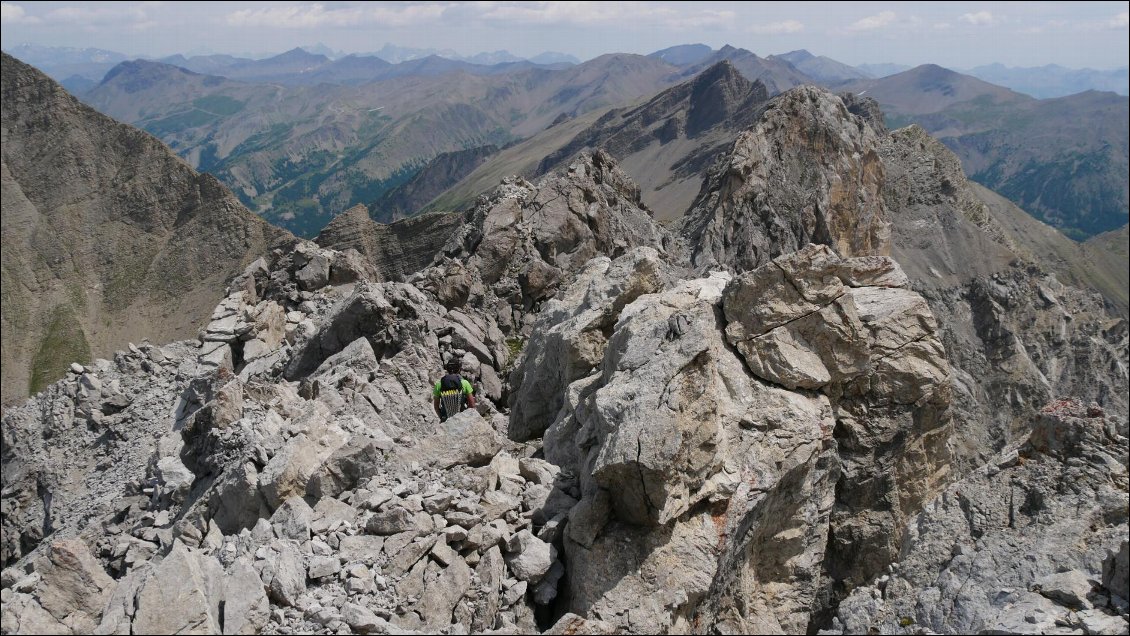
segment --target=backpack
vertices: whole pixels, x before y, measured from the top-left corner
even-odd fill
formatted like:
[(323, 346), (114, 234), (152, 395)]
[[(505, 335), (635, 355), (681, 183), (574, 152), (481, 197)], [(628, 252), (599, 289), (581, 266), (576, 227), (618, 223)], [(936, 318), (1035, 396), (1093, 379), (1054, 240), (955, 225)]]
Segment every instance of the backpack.
[(440, 381), (440, 403), (443, 414), (448, 417), (465, 410), (466, 400), (462, 385), (463, 379), (460, 374), (447, 374)]

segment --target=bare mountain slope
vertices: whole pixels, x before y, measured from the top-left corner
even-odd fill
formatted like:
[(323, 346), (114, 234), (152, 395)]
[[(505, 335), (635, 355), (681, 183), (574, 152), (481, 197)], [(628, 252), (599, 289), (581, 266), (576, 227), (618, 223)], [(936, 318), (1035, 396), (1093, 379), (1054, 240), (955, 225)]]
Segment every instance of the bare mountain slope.
[(938, 112), (950, 106), (977, 98), (998, 104), (1034, 101), (1031, 97), (1010, 90), (933, 64), (925, 64), (900, 73), (878, 79), (862, 80), (845, 85), (844, 90), (865, 95), (878, 101), (888, 115), (916, 114), (921, 115)]
[(751, 82), (760, 80), (772, 95), (777, 94), (797, 86), (816, 83), (812, 77), (807, 76), (787, 61), (773, 57), (763, 58), (748, 50), (726, 45), (701, 61), (685, 68), (681, 73), (681, 77), (691, 77), (722, 61), (728, 61), (744, 76)]
[(779, 55), (771, 55), (769, 59), (780, 59), (791, 64), (804, 74), (823, 84), (833, 85), (849, 81), (869, 78), (870, 76), (857, 68), (847, 65), (825, 56), (816, 56), (806, 50), (802, 49)]
[(1026, 258), (1037, 261), (1058, 275), (1062, 281), (1081, 287), (1089, 287), (1103, 293), (1113, 311), (1126, 318), (1130, 312), (1128, 305), (1128, 278), (1127, 241), (1127, 226), (1094, 237), (1083, 243), (1073, 241), (1054, 228), (1036, 219), (1001, 195), (976, 183), (970, 183), (971, 190), (988, 208), (990, 214), (1003, 229)]
[(70, 363), (107, 355), (131, 342), (148, 338), (162, 342), (191, 335), (221, 296), (225, 279), (239, 272), (248, 261), (290, 236), (247, 211), (214, 177), (196, 173), (152, 136), (110, 119), (79, 102), (40, 72), (4, 53), (3, 62), (2, 178), (3, 182), (3, 402), (22, 399), (62, 376)]
[[(764, 83), (749, 80), (727, 59), (714, 64), (693, 78), (663, 91), (643, 102), (609, 110), (579, 131), (571, 130), (579, 122), (566, 122), (550, 128), (526, 142), (499, 154), (466, 177), (433, 206), (441, 209), (469, 201), (496, 183), (499, 163), (516, 172), (533, 178), (561, 168), (580, 154), (600, 148), (612, 155), (641, 187), (644, 203), (663, 221), (673, 221), (681, 216), (699, 192), (705, 171), (721, 153), (729, 150), (734, 135), (757, 119), (769, 95)], [(545, 157), (535, 163), (528, 160), (541, 152)]]
[(1127, 224), (1130, 163), (1128, 119), (1130, 97), (1092, 91), (1055, 99), (1040, 100), (934, 65), (924, 65), (893, 76), (850, 83), (842, 88), (878, 100), (892, 128), (916, 122), (943, 142), (961, 158), (965, 171), (973, 180), (1000, 193), (1037, 218), (1056, 227), (1077, 240)]
[(642, 105), (610, 111), (564, 146), (549, 154), (539, 165), (537, 172), (543, 174), (558, 168), (583, 151), (602, 148), (618, 160), (640, 185), (644, 192), (644, 201), (662, 220), (672, 220), (681, 216), (701, 187), (703, 172), (728, 145), (728, 141), (735, 133), (755, 121), (769, 95), (764, 83), (747, 80), (729, 61), (723, 60), (710, 67), (691, 80), (662, 92)]
[(407, 182), (388, 191), (373, 206), (376, 211), (374, 218), (379, 221), (387, 223), (416, 215), (432, 200), (500, 151), (497, 146), (488, 145), (440, 154), (430, 161)]

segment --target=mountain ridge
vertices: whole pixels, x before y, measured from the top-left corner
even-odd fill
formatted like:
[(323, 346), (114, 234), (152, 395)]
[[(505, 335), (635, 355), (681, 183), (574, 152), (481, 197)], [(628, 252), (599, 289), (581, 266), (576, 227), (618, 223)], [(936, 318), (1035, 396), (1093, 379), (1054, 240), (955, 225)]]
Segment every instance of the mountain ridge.
[[(40, 72), (4, 53), (4, 309), (4, 403), (20, 399), (62, 376), (78, 351), (84, 359), (108, 354), (132, 340), (150, 338), (159, 341), (188, 336), (215, 303), (219, 286), (251, 260), (290, 236), (245, 210), (214, 177), (196, 173), (153, 137), (109, 118), (79, 102)], [(69, 175), (61, 185), (58, 175)]]
[[(155, 632), (398, 631), (853, 633), (870, 629), (1046, 631), (1073, 624), (1103, 635), (1124, 631), (1127, 557), (1127, 327), (1092, 291), (1064, 284), (1020, 249), (1027, 236), (1002, 222), (963, 175), (958, 157), (916, 125), (888, 131), (874, 102), (806, 85), (768, 99), (712, 165), (684, 222), (672, 231), (656, 221), (628, 172), (606, 151), (585, 152), (535, 182), (512, 175), (476, 201), (436, 248), (438, 214), (379, 227), (360, 206), (333, 220), (323, 236), (343, 252), (299, 240), (255, 260), (234, 278), (194, 339), (158, 346), (146, 344), (73, 371), (22, 406), (4, 412), (2, 542), (5, 631)], [(476, 407), (438, 418), (431, 399), (436, 379), (450, 363), (475, 385)], [(698, 86), (711, 123), (718, 94), (762, 92), (723, 63)], [(414, 227), (421, 244), (392, 276), (373, 267), (389, 232)], [(652, 99), (628, 113), (668, 112)]]

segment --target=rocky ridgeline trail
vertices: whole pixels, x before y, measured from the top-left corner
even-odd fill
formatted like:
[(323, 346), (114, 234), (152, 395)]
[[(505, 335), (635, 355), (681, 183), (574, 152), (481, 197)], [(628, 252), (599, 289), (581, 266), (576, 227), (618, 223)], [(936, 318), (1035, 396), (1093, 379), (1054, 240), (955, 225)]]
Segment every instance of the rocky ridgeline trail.
[[(1019, 407), (1001, 459), (959, 475), (963, 438), (994, 439), (961, 392), (966, 373), (948, 358), (955, 332), (974, 329), (967, 318), (941, 325), (919, 285), (888, 253), (899, 213), (879, 152), (888, 138), (827, 92), (805, 88), (779, 96), (716, 169), (678, 236), (653, 223), (636, 187), (605, 152), (596, 152), (535, 184), (514, 177), (481, 199), (427, 267), (392, 280), (363, 253), (301, 242), (258, 259), (233, 281), (196, 341), (134, 347), (74, 373), (3, 417), (2, 631), (6, 633), (688, 633), (1039, 630), (1126, 633), (1126, 413), (1063, 400), (1026, 419)], [(477, 407), (440, 423), (430, 404), (431, 386), (448, 358), (457, 358), (481, 398)], [(1053, 304), (1029, 304), (1033, 321), (1011, 333), (1014, 350), (1035, 341)], [(1025, 373), (1087, 348), (1082, 325), (1079, 338), (1020, 368)], [(995, 382), (978, 399), (1000, 399), (1010, 386)], [(1107, 375), (1124, 386), (1127, 368), (1114, 366)], [(773, 189), (803, 175), (804, 188)], [(992, 356), (974, 371), (1007, 362)]]
[[(388, 282), (354, 250), (339, 252), (303, 242), (254, 262), (232, 284), (197, 341), (136, 348), (82, 370), (4, 416), (4, 632), (211, 633), (422, 630), (536, 630), (535, 608), (552, 606), (565, 570), (557, 552), (567, 513), (580, 496), (577, 476), (534, 456), (537, 447), (507, 441), (503, 380), (514, 350), (530, 332), (530, 314), (593, 255), (670, 241), (639, 206), (638, 191), (604, 155), (597, 154), (538, 186), (515, 180), (478, 204), (473, 232), (454, 237), (436, 265), (399, 282)], [(431, 385), (446, 358), (457, 357), (480, 395), (479, 407), (440, 424), (431, 407)]]

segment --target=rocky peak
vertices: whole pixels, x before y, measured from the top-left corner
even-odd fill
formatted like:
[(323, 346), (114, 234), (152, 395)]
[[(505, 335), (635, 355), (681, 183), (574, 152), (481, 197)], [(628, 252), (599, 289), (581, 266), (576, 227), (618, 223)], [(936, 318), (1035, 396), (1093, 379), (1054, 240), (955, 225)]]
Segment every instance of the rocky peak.
[(729, 154), (715, 165), (679, 229), (690, 247), (692, 264), (701, 270), (723, 266), (739, 271), (754, 268), (781, 254), (789, 253), (811, 242), (829, 245), (841, 256), (887, 255), (890, 249), (890, 226), (886, 206), (881, 195), (884, 178), (877, 133), (860, 118), (850, 113), (841, 99), (823, 89), (803, 86), (776, 97), (767, 104), (755, 124), (738, 136)]
[(798, 64), (810, 60), (815, 59), (815, 56), (810, 52), (804, 49), (800, 49), (776, 56), (794, 64)]
[(472, 211), (470, 221), (449, 239), (437, 267), (422, 273), (418, 284), (436, 294), (447, 305), (496, 306), (498, 322), (508, 331), (527, 334), (532, 325), (532, 313), (595, 256), (618, 256), (637, 246), (651, 246), (665, 253), (678, 250), (670, 235), (656, 223), (640, 200), (640, 189), (606, 152), (598, 151), (581, 156), (558, 174), (551, 174), (535, 184), (518, 177), (507, 179), (491, 195), (482, 197)]
[(690, 87), (689, 107), (686, 117), (687, 134), (692, 137), (710, 128), (732, 119), (737, 109), (752, 101), (761, 102), (768, 99), (768, 91), (760, 81), (751, 82), (741, 75), (729, 60), (723, 60), (712, 66), (694, 78)]
[[(740, 632), (803, 631), (822, 604), (817, 563), (827, 564), (838, 582), (863, 581), (897, 557), (909, 511), (937, 492), (948, 471), (949, 406), (948, 367), (926, 302), (905, 287), (907, 279), (893, 260), (877, 256), (840, 259), (827, 246), (810, 246), (737, 277), (718, 271), (705, 278), (682, 280), (648, 248), (639, 248), (614, 260), (596, 259), (542, 313), (512, 380), (518, 399), (511, 412), (510, 434), (520, 439), (541, 434), (546, 458), (579, 478), (580, 501), (570, 513), (564, 539), (572, 611), (599, 616), (623, 629), (652, 633), (679, 630), (688, 616)], [(907, 468), (876, 483), (874, 473), (862, 469), (870, 461)]]

